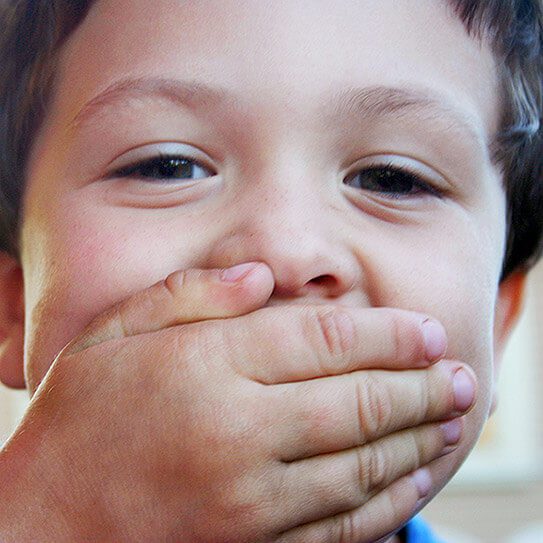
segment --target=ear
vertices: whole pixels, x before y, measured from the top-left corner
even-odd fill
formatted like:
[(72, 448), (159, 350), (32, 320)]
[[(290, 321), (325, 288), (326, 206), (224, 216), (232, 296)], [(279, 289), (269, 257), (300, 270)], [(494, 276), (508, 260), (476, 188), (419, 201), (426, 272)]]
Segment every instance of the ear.
[(497, 403), (496, 385), (503, 359), (503, 354), (509, 338), (522, 312), (526, 285), (526, 272), (520, 271), (511, 274), (500, 283), (499, 287), (497, 300), (495, 308), (494, 331), (494, 387), (491, 413), (495, 410)]
[(16, 259), (8, 254), (0, 251), (0, 381), (12, 388), (25, 388), (24, 369), (24, 294), (22, 269)]

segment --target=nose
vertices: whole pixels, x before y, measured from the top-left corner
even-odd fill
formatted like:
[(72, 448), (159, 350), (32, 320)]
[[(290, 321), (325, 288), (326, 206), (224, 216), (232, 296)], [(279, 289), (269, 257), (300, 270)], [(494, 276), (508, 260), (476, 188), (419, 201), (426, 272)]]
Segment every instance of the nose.
[(275, 280), (275, 288), (267, 305), (274, 305), (301, 299), (328, 302), (332, 299), (344, 303), (353, 296), (351, 291), (359, 279), (359, 267), (345, 232), (341, 227), (340, 212), (333, 207), (327, 192), (316, 190), (316, 180), (308, 178), (307, 173), (295, 176), (286, 174), (278, 180), (277, 171), (273, 183), (260, 176), (261, 182), (252, 182), (252, 188), (237, 196), (229, 214), (227, 234), (216, 240), (213, 251), (212, 262), (227, 266), (249, 261), (264, 261), (272, 270)]

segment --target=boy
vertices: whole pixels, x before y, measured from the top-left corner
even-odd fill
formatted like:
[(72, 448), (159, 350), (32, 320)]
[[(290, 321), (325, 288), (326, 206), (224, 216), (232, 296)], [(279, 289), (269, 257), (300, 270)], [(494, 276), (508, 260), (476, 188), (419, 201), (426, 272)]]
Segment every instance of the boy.
[(0, 318), (3, 342), (0, 366), (3, 383), (28, 387), (33, 399), (20, 426), (1, 452), (0, 532), (2, 541), (227, 541), (320, 542), (419, 541), (412, 523), (399, 530), (451, 478), (474, 444), (492, 405), (492, 389), (505, 342), (518, 316), (525, 275), (541, 250), (541, 2), (484, 2), (421, 0), (308, 2), (117, 0), (32, 2), (4, 1), (5, 38), (2, 47), (2, 130), (3, 244)]

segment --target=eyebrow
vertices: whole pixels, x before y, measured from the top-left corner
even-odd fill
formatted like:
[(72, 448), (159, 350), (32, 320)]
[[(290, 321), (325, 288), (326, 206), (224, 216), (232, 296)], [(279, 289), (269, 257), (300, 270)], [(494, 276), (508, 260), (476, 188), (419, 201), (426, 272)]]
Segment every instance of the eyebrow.
[(70, 123), (70, 127), (74, 128), (82, 124), (103, 110), (129, 99), (138, 98), (147, 98), (164, 99), (174, 104), (196, 109), (223, 107), (228, 106), (235, 110), (242, 110), (241, 103), (231, 92), (219, 87), (213, 87), (196, 81), (161, 78), (139, 77), (141, 78), (128, 78), (113, 83), (90, 100), (84, 105)]
[[(444, 97), (423, 89), (377, 85), (365, 87), (350, 87), (330, 95), (322, 108), (323, 119), (332, 126), (341, 117), (360, 117), (399, 116), (407, 114), (429, 114), (433, 117), (446, 119), (473, 139), (484, 146), (486, 142), (481, 126), (466, 112), (456, 106)], [(150, 77), (140, 77), (123, 79), (112, 84), (85, 104), (69, 124), (69, 129), (74, 129), (102, 111), (132, 98), (146, 98), (163, 99), (178, 106), (182, 106), (192, 109), (207, 109), (226, 108), (241, 115), (246, 108), (238, 97), (227, 89), (217, 86), (211, 86), (198, 81)]]
[(398, 117), (411, 114), (420, 118), (422, 114), (433, 121), (441, 120), (449, 124), (449, 129), (453, 128), (470, 138), (484, 148), (488, 145), (482, 125), (468, 112), (455, 105), (451, 100), (430, 90), (405, 87), (380, 86), (350, 87), (332, 95), (329, 101), (329, 112), (325, 114), (328, 122), (332, 123), (339, 116), (392, 117)]

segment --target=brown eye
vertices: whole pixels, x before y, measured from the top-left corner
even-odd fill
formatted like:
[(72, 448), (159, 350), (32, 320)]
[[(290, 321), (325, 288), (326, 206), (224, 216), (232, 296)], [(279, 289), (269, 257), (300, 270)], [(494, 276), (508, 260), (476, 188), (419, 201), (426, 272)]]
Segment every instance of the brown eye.
[(355, 172), (346, 178), (346, 182), (351, 186), (367, 191), (380, 193), (392, 198), (399, 198), (424, 194), (438, 195), (438, 192), (432, 187), (426, 183), (417, 175), (402, 168), (390, 165), (384, 166), (373, 166)]
[(182, 156), (173, 155), (171, 156), (160, 156), (125, 167), (115, 171), (113, 175), (117, 177), (127, 177), (149, 179), (157, 179), (161, 181), (191, 180), (205, 178), (215, 175), (206, 168), (195, 161)]

